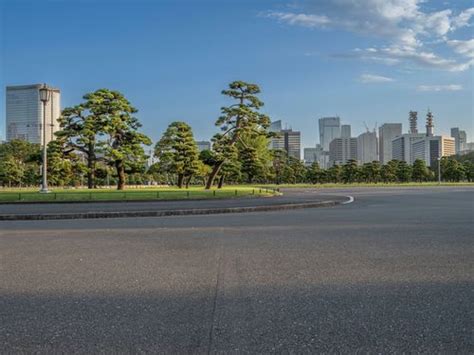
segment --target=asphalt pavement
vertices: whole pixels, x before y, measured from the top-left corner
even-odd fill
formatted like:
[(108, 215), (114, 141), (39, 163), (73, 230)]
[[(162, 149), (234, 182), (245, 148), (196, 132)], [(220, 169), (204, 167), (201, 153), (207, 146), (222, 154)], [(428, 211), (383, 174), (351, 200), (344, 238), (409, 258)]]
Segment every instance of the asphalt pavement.
[(126, 353), (170, 352), (212, 353), (233, 352), (266, 353), (364, 352), (385, 353), (417, 352), (428, 353), (474, 353), (474, 269), (474, 187), (452, 188), (370, 189), (348, 189), (327, 191), (299, 190), (300, 196), (354, 196), (354, 203), (327, 208), (241, 214), (125, 219), (0, 222), (0, 353)]
[(157, 211), (167, 211), (193, 209), (207, 209), (230, 208), (261, 206), (270, 206), (290, 204), (310, 203), (331, 200), (341, 202), (347, 199), (343, 195), (327, 193), (328, 192), (321, 189), (285, 189), (283, 195), (262, 197), (244, 196), (236, 198), (197, 200), (197, 199), (168, 201), (164, 200), (150, 201), (124, 201), (64, 203), (14, 203), (0, 204), (0, 216), (8, 214), (21, 215), (26, 215), (33, 214), (37, 215), (71, 213), (124, 212)]

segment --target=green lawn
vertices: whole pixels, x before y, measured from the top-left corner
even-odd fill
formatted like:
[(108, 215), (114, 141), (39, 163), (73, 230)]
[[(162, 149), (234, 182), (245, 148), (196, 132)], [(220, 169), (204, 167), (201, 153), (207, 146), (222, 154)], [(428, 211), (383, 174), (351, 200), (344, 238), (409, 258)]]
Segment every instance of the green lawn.
[(204, 190), (203, 188), (193, 187), (186, 189), (168, 188), (164, 187), (148, 188), (136, 188), (119, 191), (111, 189), (96, 189), (92, 190), (82, 189), (52, 189), (51, 193), (43, 194), (34, 189), (4, 189), (0, 190), (0, 202), (15, 202), (64, 201), (120, 201), (143, 200), (169, 200), (192, 199), (203, 199), (232, 198), (246, 196), (270, 196), (276, 194), (272, 188), (265, 188), (246, 186), (237, 186), (233, 187), (229, 186), (221, 189)]

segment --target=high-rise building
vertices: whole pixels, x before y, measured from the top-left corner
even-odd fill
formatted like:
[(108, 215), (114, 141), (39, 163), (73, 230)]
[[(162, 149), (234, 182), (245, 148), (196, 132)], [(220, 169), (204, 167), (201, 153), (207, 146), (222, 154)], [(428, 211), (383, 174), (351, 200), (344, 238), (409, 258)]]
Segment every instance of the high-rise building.
[(315, 148), (304, 148), (304, 160), (306, 165), (310, 165), (315, 162), (317, 162), (318, 163), (320, 167), (324, 169), (329, 168), (329, 153), (325, 151), (323, 151), (322, 146), (318, 144)]
[[(36, 85), (6, 86), (6, 137), (7, 141), (18, 139), (34, 143), (43, 144), (43, 104), (40, 100), (39, 95), (39, 89), (43, 86), (40, 84), (34, 84)], [(54, 137), (54, 133), (59, 129), (59, 125), (57, 121), (61, 113), (60, 104), (60, 89), (49, 87), (51, 91), (50, 98), (46, 105), (46, 144), (50, 142)]]
[(412, 149), (412, 145), (416, 142), (425, 138), (426, 134), (421, 133), (413, 134), (409, 133), (405, 134), (395, 137), (392, 141), (392, 159), (398, 160), (400, 161), (404, 161), (409, 164), (413, 164), (414, 160), (415, 160), (413, 154)]
[(298, 131), (294, 131), (291, 129), (285, 129), (276, 132), (277, 136), (271, 138), (270, 143), (270, 148), (276, 150), (285, 150), (289, 156), (293, 157), (299, 160), (301, 159), (301, 133)]
[(333, 139), (341, 137), (341, 133), (340, 118), (338, 117), (324, 117), (319, 119), (319, 129), (320, 143), (324, 151), (329, 151), (329, 145)]
[(359, 135), (357, 138), (357, 160), (362, 164), (371, 162), (379, 159), (378, 156), (378, 143), (377, 139), (376, 132), (369, 132), (369, 131)]
[(466, 131), (462, 130), (458, 128), (451, 128), (451, 137), (455, 139), (455, 144), (456, 154), (457, 154), (465, 150), (467, 150), (467, 136)]
[(269, 129), (270, 132), (278, 132), (282, 130), (282, 121), (280, 120), (278, 120), (271, 123)]
[(455, 139), (450, 137), (440, 136), (425, 136), (424, 138), (417, 141), (413, 143), (412, 148), (413, 161), (419, 159), (425, 161), (427, 166), (437, 166), (437, 162), (438, 158), (446, 156), (450, 156), (455, 154)]
[(341, 138), (351, 138), (351, 126), (349, 125), (341, 125)]
[(379, 158), (381, 163), (385, 164), (392, 160), (392, 140), (396, 137), (402, 134), (402, 123), (384, 123), (379, 129)]
[(330, 143), (329, 152), (329, 165), (340, 164), (345, 164), (348, 160), (352, 159), (357, 160), (357, 138), (336, 138)]
[(211, 143), (208, 141), (196, 141), (196, 144), (199, 151), (200, 152), (204, 150), (210, 150), (211, 148)]

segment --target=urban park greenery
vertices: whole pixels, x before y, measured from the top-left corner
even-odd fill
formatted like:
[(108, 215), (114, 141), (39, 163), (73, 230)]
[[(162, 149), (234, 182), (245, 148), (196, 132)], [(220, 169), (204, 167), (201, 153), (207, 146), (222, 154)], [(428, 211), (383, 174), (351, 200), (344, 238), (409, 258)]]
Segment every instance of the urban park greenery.
[[(59, 119), (60, 129), (48, 146), (48, 183), (56, 188), (85, 186), (99, 191), (100, 187), (115, 184), (118, 190), (123, 190), (126, 185), (164, 185), (177, 188), (209, 189), (213, 187), (222, 188), (225, 182), (231, 185), (244, 184), (273, 185), (302, 184), (407, 184), (412, 182), (423, 183), (438, 180), (438, 167), (428, 168), (423, 160), (416, 160), (412, 166), (403, 161), (393, 160), (383, 165), (376, 161), (359, 165), (355, 159), (323, 170), (316, 162), (306, 165), (283, 150), (270, 150), (269, 139), (275, 134), (268, 132), (271, 118), (259, 112), (263, 104), (257, 96), (261, 89), (255, 84), (235, 80), (222, 94), (236, 101), (228, 106), (221, 108), (221, 115), (215, 123), (221, 131), (214, 136), (212, 149), (199, 152), (190, 125), (181, 121), (171, 122), (154, 148), (153, 157), (157, 161), (152, 164), (148, 163), (151, 157), (146, 155), (144, 147), (151, 145), (151, 140), (140, 131), (141, 124), (136, 116), (137, 110), (120, 92), (104, 89), (85, 94), (81, 103), (64, 109)], [(38, 187), (41, 179), (41, 156), (40, 145), (17, 140), (0, 144), (0, 187)], [(443, 157), (440, 162), (442, 182), (474, 182), (474, 152), (461, 156)]]

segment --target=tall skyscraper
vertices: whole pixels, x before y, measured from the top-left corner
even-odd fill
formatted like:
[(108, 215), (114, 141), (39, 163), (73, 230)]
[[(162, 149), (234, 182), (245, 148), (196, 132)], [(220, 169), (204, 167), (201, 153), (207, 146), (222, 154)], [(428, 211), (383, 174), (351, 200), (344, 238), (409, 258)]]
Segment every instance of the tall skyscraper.
[(451, 128), (451, 137), (455, 139), (455, 148), (456, 154), (457, 154), (465, 150), (467, 150), (467, 136), (466, 131), (462, 130), (458, 128)]
[(349, 125), (341, 125), (341, 138), (351, 138), (351, 126)]
[(385, 164), (391, 160), (392, 160), (392, 140), (396, 137), (402, 134), (402, 123), (384, 123), (379, 129), (379, 158), (381, 163)]
[(340, 164), (345, 164), (348, 160), (352, 159), (357, 160), (357, 138), (336, 138), (331, 141), (329, 151), (329, 165)]
[[(41, 84), (34, 85), (12, 86), (6, 86), (6, 137), (7, 141), (18, 139), (34, 143), (42, 144), (43, 130), (43, 105), (39, 98), (39, 91)], [(57, 121), (61, 113), (60, 104), (60, 89), (49, 87), (51, 91), (50, 98), (46, 105), (46, 144), (50, 142), (54, 137), (54, 133), (59, 129), (59, 125)]]
[(376, 132), (369, 132), (369, 131), (359, 135), (357, 139), (357, 160), (362, 164), (371, 162), (379, 159), (378, 156), (378, 144), (377, 139)]
[(319, 127), (320, 143), (324, 151), (329, 151), (329, 145), (333, 139), (341, 137), (341, 133), (340, 118), (338, 117), (325, 117), (319, 119)]

